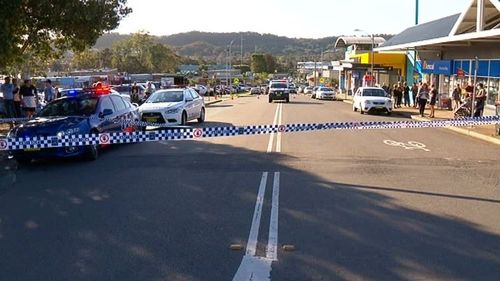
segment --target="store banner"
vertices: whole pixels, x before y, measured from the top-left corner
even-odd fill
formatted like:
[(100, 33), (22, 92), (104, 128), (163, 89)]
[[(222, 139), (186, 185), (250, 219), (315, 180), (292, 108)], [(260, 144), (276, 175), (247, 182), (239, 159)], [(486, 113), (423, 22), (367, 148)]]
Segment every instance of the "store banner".
[(424, 60), (422, 63), (422, 72), (425, 73), (432, 74), (436, 74), (451, 75), (452, 73), (452, 61), (450, 60)]

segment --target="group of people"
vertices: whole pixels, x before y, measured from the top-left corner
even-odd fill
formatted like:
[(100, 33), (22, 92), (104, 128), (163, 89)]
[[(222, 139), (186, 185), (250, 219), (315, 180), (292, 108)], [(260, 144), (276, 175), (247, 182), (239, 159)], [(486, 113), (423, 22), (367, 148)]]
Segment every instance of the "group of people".
[[(394, 108), (401, 108), (403, 104), (406, 108), (412, 106), (419, 109), (419, 113), (423, 118), (427, 103), (430, 105), (430, 111), (429, 118), (435, 118), (435, 109), (438, 98), (438, 90), (434, 84), (430, 85), (424, 82), (415, 83), (410, 89), (406, 82), (400, 83), (395, 84), (390, 88), (384, 84), (382, 87), (387, 93), (391, 93), (394, 100)], [(460, 107), (465, 100), (472, 98), (473, 91), (474, 89), (472, 85), (468, 85), (464, 90), (457, 84), (452, 94), (453, 109), (455, 110)], [(478, 83), (475, 95), (475, 107), (474, 116), (479, 117), (483, 115), (487, 97), (487, 92), (483, 83)], [(411, 104), (410, 95), (412, 96), (413, 104)]]
[[(3, 99), (6, 118), (21, 118), (23, 117), (32, 118), (40, 104), (38, 97), (38, 91), (34, 85), (33, 86), (30, 79), (25, 79), (20, 87), (16, 78), (5, 77), (4, 82), (0, 87), (0, 91), (3, 95)], [(44, 90), (44, 97), (46, 102), (49, 102), (56, 98), (56, 90), (52, 87), (52, 83), (49, 78), (46, 82), (46, 86)]]

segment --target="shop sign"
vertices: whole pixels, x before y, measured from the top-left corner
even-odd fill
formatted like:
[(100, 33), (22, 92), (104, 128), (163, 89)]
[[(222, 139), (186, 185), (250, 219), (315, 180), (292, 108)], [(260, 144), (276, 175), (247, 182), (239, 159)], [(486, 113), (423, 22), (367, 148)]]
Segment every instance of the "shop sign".
[(436, 74), (451, 75), (452, 61), (450, 60), (444, 60), (434, 61), (428, 60), (430, 61), (423, 61), (422, 68), (422, 72), (425, 73)]

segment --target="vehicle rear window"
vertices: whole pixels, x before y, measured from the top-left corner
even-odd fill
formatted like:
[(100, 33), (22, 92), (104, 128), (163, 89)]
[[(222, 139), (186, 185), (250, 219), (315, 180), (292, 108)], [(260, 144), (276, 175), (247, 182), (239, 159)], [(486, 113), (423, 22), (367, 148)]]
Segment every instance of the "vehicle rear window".
[(371, 97), (369, 96), (378, 97), (385, 97), (387, 96), (384, 90), (380, 89), (364, 89), (362, 95), (363, 96), (364, 96)]

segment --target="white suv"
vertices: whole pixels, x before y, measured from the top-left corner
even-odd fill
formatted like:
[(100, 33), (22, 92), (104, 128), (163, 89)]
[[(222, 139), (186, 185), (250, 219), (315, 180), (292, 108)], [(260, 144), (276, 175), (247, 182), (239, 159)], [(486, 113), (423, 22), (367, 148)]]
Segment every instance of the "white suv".
[(353, 98), (353, 111), (357, 111), (359, 109), (361, 114), (364, 114), (366, 112), (384, 112), (388, 114), (386, 115), (391, 115), (392, 109), (392, 102), (390, 98), (383, 88), (375, 87), (360, 87), (356, 92)]

